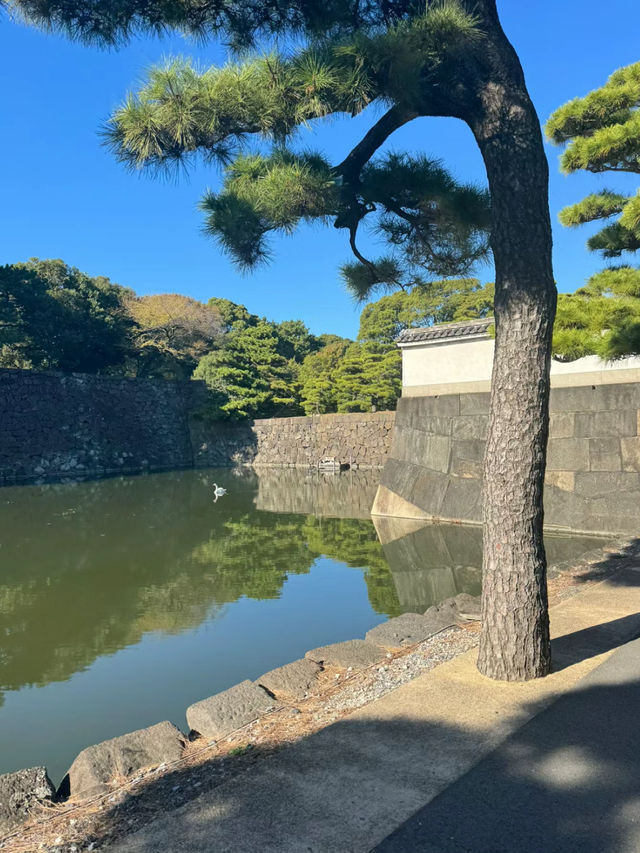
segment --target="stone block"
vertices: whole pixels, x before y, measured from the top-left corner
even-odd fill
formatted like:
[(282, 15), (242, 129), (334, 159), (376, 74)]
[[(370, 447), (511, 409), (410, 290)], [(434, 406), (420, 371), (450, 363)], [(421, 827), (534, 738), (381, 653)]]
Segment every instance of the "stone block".
[(469, 415), (465, 416), (460, 416), (453, 419), (452, 438), (461, 440), (468, 439), (486, 439), (487, 435), (489, 419), (487, 415)]
[(490, 408), (490, 394), (485, 392), (478, 393), (464, 393), (460, 394), (460, 415), (489, 414)]
[(555, 412), (550, 415), (549, 432), (549, 438), (552, 439), (573, 437), (575, 425), (575, 413), (571, 412)]
[(575, 414), (575, 437), (595, 438), (600, 437), (620, 437), (637, 435), (637, 410), (619, 410), (617, 411), (603, 411)]
[(381, 485), (401, 496), (410, 495), (421, 471), (419, 466), (392, 457), (387, 460), (381, 476)]
[[(547, 481), (544, 492), (545, 524), (550, 527), (567, 528), (578, 530), (587, 530), (588, 501), (584, 496), (576, 494), (574, 490), (559, 489)], [(586, 476), (582, 474), (577, 474), (573, 473), (575, 488), (575, 481), (580, 476)]]
[(622, 438), (620, 443), (621, 447), (622, 467), (625, 472), (636, 472), (640, 473), (640, 436)]
[(432, 470), (446, 473), (449, 468), (451, 441), (448, 436), (442, 436), (404, 427), (396, 431), (392, 449), (392, 456), (397, 459)]
[(483, 462), (463, 459), (453, 459), (451, 463), (451, 474), (462, 478), (481, 479), (483, 475)]
[(609, 496), (613, 501), (613, 496), (628, 492), (640, 492), (640, 474), (627, 472), (589, 472), (576, 474), (576, 485), (575, 490), (577, 494), (590, 498)]
[(247, 679), (239, 684), (208, 698), (195, 703), (188, 708), (186, 713), (187, 721), (191, 729), (205, 737), (219, 739), (244, 726), (275, 708), (274, 700), (263, 688)]
[(452, 477), (448, 480), (446, 492), (441, 505), (440, 518), (458, 521), (479, 521), (481, 517), (481, 481), (477, 479)]
[(416, 466), (417, 472), (416, 478), (408, 498), (410, 502), (424, 510), (428, 516), (439, 516), (449, 478), (447, 474), (427, 470)]
[(453, 443), (452, 450), (452, 458), (473, 461), (482, 463), (484, 460), (486, 441), (479, 439), (465, 439), (461, 440), (457, 440)]
[(321, 669), (320, 665), (311, 659), (305, 658), (293, 662), (265, 673), (260, 678), (256, 679), (256, 683), (278, 698), (283, 694), (296, 699), (304, 698), (313, 687)]
[(434, 625), (439, 623), (444, 628), (462, 622), (479, 620), (481, 612), (481, 601), (480, 596), (473, 596), (467, 593), (460, 593), (455, 596), (444, 600), (438, 604), (431, 607), (425, 611), (424, 616), (432, 618)]
[(590, 466), (589, 449), (589, 441), (585, 438), (566, 438), (562, 439), (553, 439), (548, 442), (547, 451), (547, 471), (588, 471)]
[(634, 409), (640, 408), (640, 383), (620, 383), (603, 385), (598, 388), (597, 394), (601, 409), (605, 411), (617, 410)]
[(367, 641), (388, 648), (397, 648), (418, 643), (454, 623), (449, 617), (443, 618), (432, 614), (426, 615), (411, 613), (406, 613), (393, 618), (367, 632), (366, 637)]
[(620, 439), (615, 437), (589, 439), (590, 471), (618, 471), (622, 470)]
[(0, 836), (11, 831), (25, 821), (38, 810), (38, 806), (51, 803), (55, 796), (55, 790), (44, 767), (35, 767), (6, 774), (0, 775)]
[(581, 386), (561, 388), (552, 388), (550, 396), (550, 411), (552, 414), (558, 412), (591, 412), (596, 411), (602, 408), (602, 403), (598, 393), (598, 387), (590, 386)]
[(575, 488), (575, 472), (571, 471), (546, 471), (545, 483), (555, 487), (555, 488), (570, 492), (573, 492)]
[(126, 777), (142, 769), (176, 761), (181, 757), (186, 741), (181, 732), (167, 720), (153, 726), (126, 734), (86, 748), (77, 756), (60, 786), (59, 794), (83, 798), (91, 797), (108, 790), (108, 783), (120, 778)]
[(364, 640), (356, 639), (316, 648), (306, 652), (304, 657), (319, 664), (346, 668), (363, 669), (378, 662), (384, 658), (384, 652), (375, 644)]

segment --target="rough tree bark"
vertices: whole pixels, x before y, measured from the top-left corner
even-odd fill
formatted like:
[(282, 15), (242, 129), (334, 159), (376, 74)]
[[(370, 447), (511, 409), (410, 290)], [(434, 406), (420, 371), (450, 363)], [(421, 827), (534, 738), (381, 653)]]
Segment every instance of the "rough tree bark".
[(490, 421), (485, 460), (483, 510), (484, 534), (482, 628), (478, 665), (480, 672), (495, 679), (518, 681), (543, 676), (551, 669), (542, 502), (548, 431), (550, 349), (557, 297), (551, 262), (552, 241), (548, 199), (548, 169), (538, 117), (528, 94), (519, 60), (500, 27), (494, 1), (484, 4), (489, 18), (488, 76), (478, 90), (479, 102), (470, 123), (487, 167), (493, 209), (492, 246), (496, 269), (496, 345), (492, 381)]

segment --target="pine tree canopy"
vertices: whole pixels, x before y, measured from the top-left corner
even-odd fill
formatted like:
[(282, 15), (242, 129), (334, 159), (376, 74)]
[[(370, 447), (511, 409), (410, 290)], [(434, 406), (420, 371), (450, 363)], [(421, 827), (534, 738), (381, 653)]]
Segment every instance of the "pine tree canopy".
[[(640, 63), (635, 63), (613, 73), (605, 85), (582, 98), (576, 98), (557, 110), (549, 119), (546, 126), (547, 137), (557, 144), (567, 144), (561, 159), (561, 169), (568, 174), (581, 170), (597, 173), (610, 171), (640, 174)], [(562, 210), (560, 217), (562, 224), (571, 227), (602, 220), (610, 222), (588, 240), (588, 247), (593, 251), (600, 251), (605, 258), (616, 258), (626, 251), (636, 252), (640, 247), (640, 192), (630, 196), (606, 189)]]
[[(281, 2), (220, 2), (198, 7), (192, 3), (64, 3), (18, 0), (11, 5), (33, 20), (90, 40), (118, 42), (140, 27), (162, 20), (165, 26), (212, 33), (220, 31), (243, 44), (260, 35), (305, 33), (292, 49), (244, 55), (242, 60), (204, 70), (181, 58), (150, 70), (140, 90), (129, 95), (104, 128), (105, 142), (125, 166), (159, 172), (188, 168), (198, 157), (224, 170), (221, 191), (206, 193), (201, 203), (208, 231), (243, 269), (270, 259), (269, 236), (290, 233), (302, 222), (321, 222), (345, 230), (356, 262), (343, 265), (342, 273), (351, 291), (362, 300), (377, 288), (411, 287), (434, 278), (468, 275), (476, 263), (489, 255), (490, 201), (486, 189), (456, 181), (440, 162), (423, 155), (380, 152), (395, 131), (419, 116), (461, 116), (473, 98), (474, 62), (481, 62), (485, 35), (473, 11), (474, 4), (465, 0), (434, 0), (430, 2)], [(300, 148), (299, 130), (312, 123), (340, 115), (355, 116), (367, 108), (372, 116), (371, 127), (339, 164), (332, 163), (321, 153)], [(380, 258), (365, 258), (356, 241), (361, 228), (382, 238), (389, 250)], [(86, 18), (70, 8), (79, 5)]]
[(629, 267), (608, 268), (590, 278), (586, 286), (571, 294), (560, 294), (553, 338), (553, 353), (556, 360), (569, 361), (595, 354), (607, 362), (633, 354), (640, 355), (640, 270)]

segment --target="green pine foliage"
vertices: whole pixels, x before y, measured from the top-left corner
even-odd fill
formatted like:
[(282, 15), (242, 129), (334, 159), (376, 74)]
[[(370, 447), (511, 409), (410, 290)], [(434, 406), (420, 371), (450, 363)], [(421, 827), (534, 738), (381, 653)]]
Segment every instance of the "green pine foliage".
[(335, 373), (337, 412), (370, 412), (395, 409), (397, 401), (401, 393), (401, 355), (395, 344), (382, 344), (374, 342), (355, 342), (349, 346)]
[[(583, 97), (574, 99), (556, 111), (547, 121), (546, 134), (555, 143), (567, 146), (561, 158), (561, 169), (568, 174), (581, 170), (597, 173), (610, 172), (640, 174), (640, 63), (636, 63), (612, 73), (605, 85)], [(609, 268), (593, 276), (585, 286), (572, 295), (560, 294), (554, 334), (554, 357), (569, 360), (588, 355), (597, 355), (607, 360), (640, 353), (640, 270), (627, 266)], [(608, 259), (620, 258), (623, 254), (640, 250), (640, 192), (629, 195), (610, 189), (603, 189), (562, 210), (559, 217), (562, 224), (570, 228), (590, 223), (605, 223), (587, 242), (588, 248)]]
[(338, 411), (338, 403), (335, 378), (338, 369), (351, 343), (346, 340), (337, 340), (327, 344), (318, 351), (307, 356), (300, 367), (299, 378), (301, 385), (301, 394), (304, 410), (307, 415), (329, 413)]
[(482, 285), (478, 279), (439, 280), (429, 285), (419, 285), (408, 291), (402, 290), (384, 296), (365, 306), (361, 314), (358, 340), (391, 344), (404, 329), (489, 316), (493, 313), (494, 286), (490, 283)]
[(273, 325), (263, 320), (252, 326), (231, 333), (222, 348), (203, 357), (194, 372), (194, 378), (204, 380), (211, 392), (213, 404), (211, 415), (236, 419), (246, 418), (287, 416), (302, 414), (298, 389), (296, 364), (279, 353), (280, 340)]
[[(556, 111), (547, 121), (546, 132), (550, 141), (567, 146), (561, 158), (561, 168), (567, 175), (583, 169), (594, 173), (615, 172), (640, 173), (640, 63), (635, 63), (613, 73), (605, 85), (584, 97), (574, 99)], [(590, 250), (599, 252), (606, 258), (618, 258), (625, 252), (634, 252), (640, 249), (640, 192), (632, 195), (622, 194), (610, 189), (604, 189), (563, 210), (560, 214), (561, 223), (570, 227), (601, 221), (607, 224), (590, 238), (587, 244)]]
[[(474, 13), (458, 0), (409, 5), (397, 15), (390, 4), (370, 3), (366, 15), (357, 3), (346, 17), (340, 4), (279, 3), (243, 4), (244, 27), (227, 14), (232, 6), (222, 0), (215, 20), (202, 11), (207, 27), (220, 28), (242, 41), (249, 32), (302, 30), (311, 38), (295, 47), (266, 54), (244, 53), (241, 61), (201, 70), (187, 60), (175, 59), (151, 70), (138, 92), (130, 94), (104, 128), (105, 142), (126, 167), (160, 172), (189, 167), (198, 157), (223, 169), (222, 189), (205, 193), (201, 202), (206, 230), (243, 270), (272, 259), (271, 236), (292, 233), (301, 223), (316, 222), (345, 230), (355, 261), (341, 268), (346, 285), (359, 300), (382, 288), (411, 287), (437, 277), (466, 275), (489, 254), (490, 201), (486, 189), (457, 182), (438, 160), (401, 153), (375, 154), (393, 132), (420, 115), (434, 114), (429, 88), (437, 89), (481, 43), (482, 33)], [(332, 164), (322, 152), (300, 150), (297, 137), (301, 128), (336, 115), (354, 115), (377, 105), (388, 110), (340, 164)], [(380, 258), (367, 259), (358, 246), (358, 234), (365, 228), (382, 239), (387, 251)], [(106, 15), (104, 28), (116, 38), (128, 36), (146, 16), (143, 9), (139, 16), (124, 17), (120, 28)], [(42, 15), (68, 31), (74, 28), (64, 11), (53, 4)], [(28, 16), (41, 20), (30, 2), (18, 2)], [(320, 39), (314, 37), (319, 18), (329, 25)], [(86, 38), (99, 38), (88, 25), (82, 31)], [(184, 23), (193, 29), (193, 17), (185, 10)], [(176, 10), (166, 17), (170, 27)]]
[(560, 294), (553, 341), (553, 357), (566, 362), (590, 355), (596, 355), (607, 361), (618, 359), (633, 354), (640, 355), (640, 270), (628, 267), (608, 268), (593, 276), (586, 285), (574, 294)]

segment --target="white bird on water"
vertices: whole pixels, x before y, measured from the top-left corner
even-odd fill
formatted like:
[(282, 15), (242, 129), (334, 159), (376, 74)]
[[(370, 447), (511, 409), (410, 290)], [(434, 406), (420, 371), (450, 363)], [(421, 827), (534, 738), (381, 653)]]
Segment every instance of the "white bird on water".
[(213, 488), (214, 486), (214, 502), (217, 502), (217, 499), (227, 493), (226, 489), (217, 485), (214, 481)]

